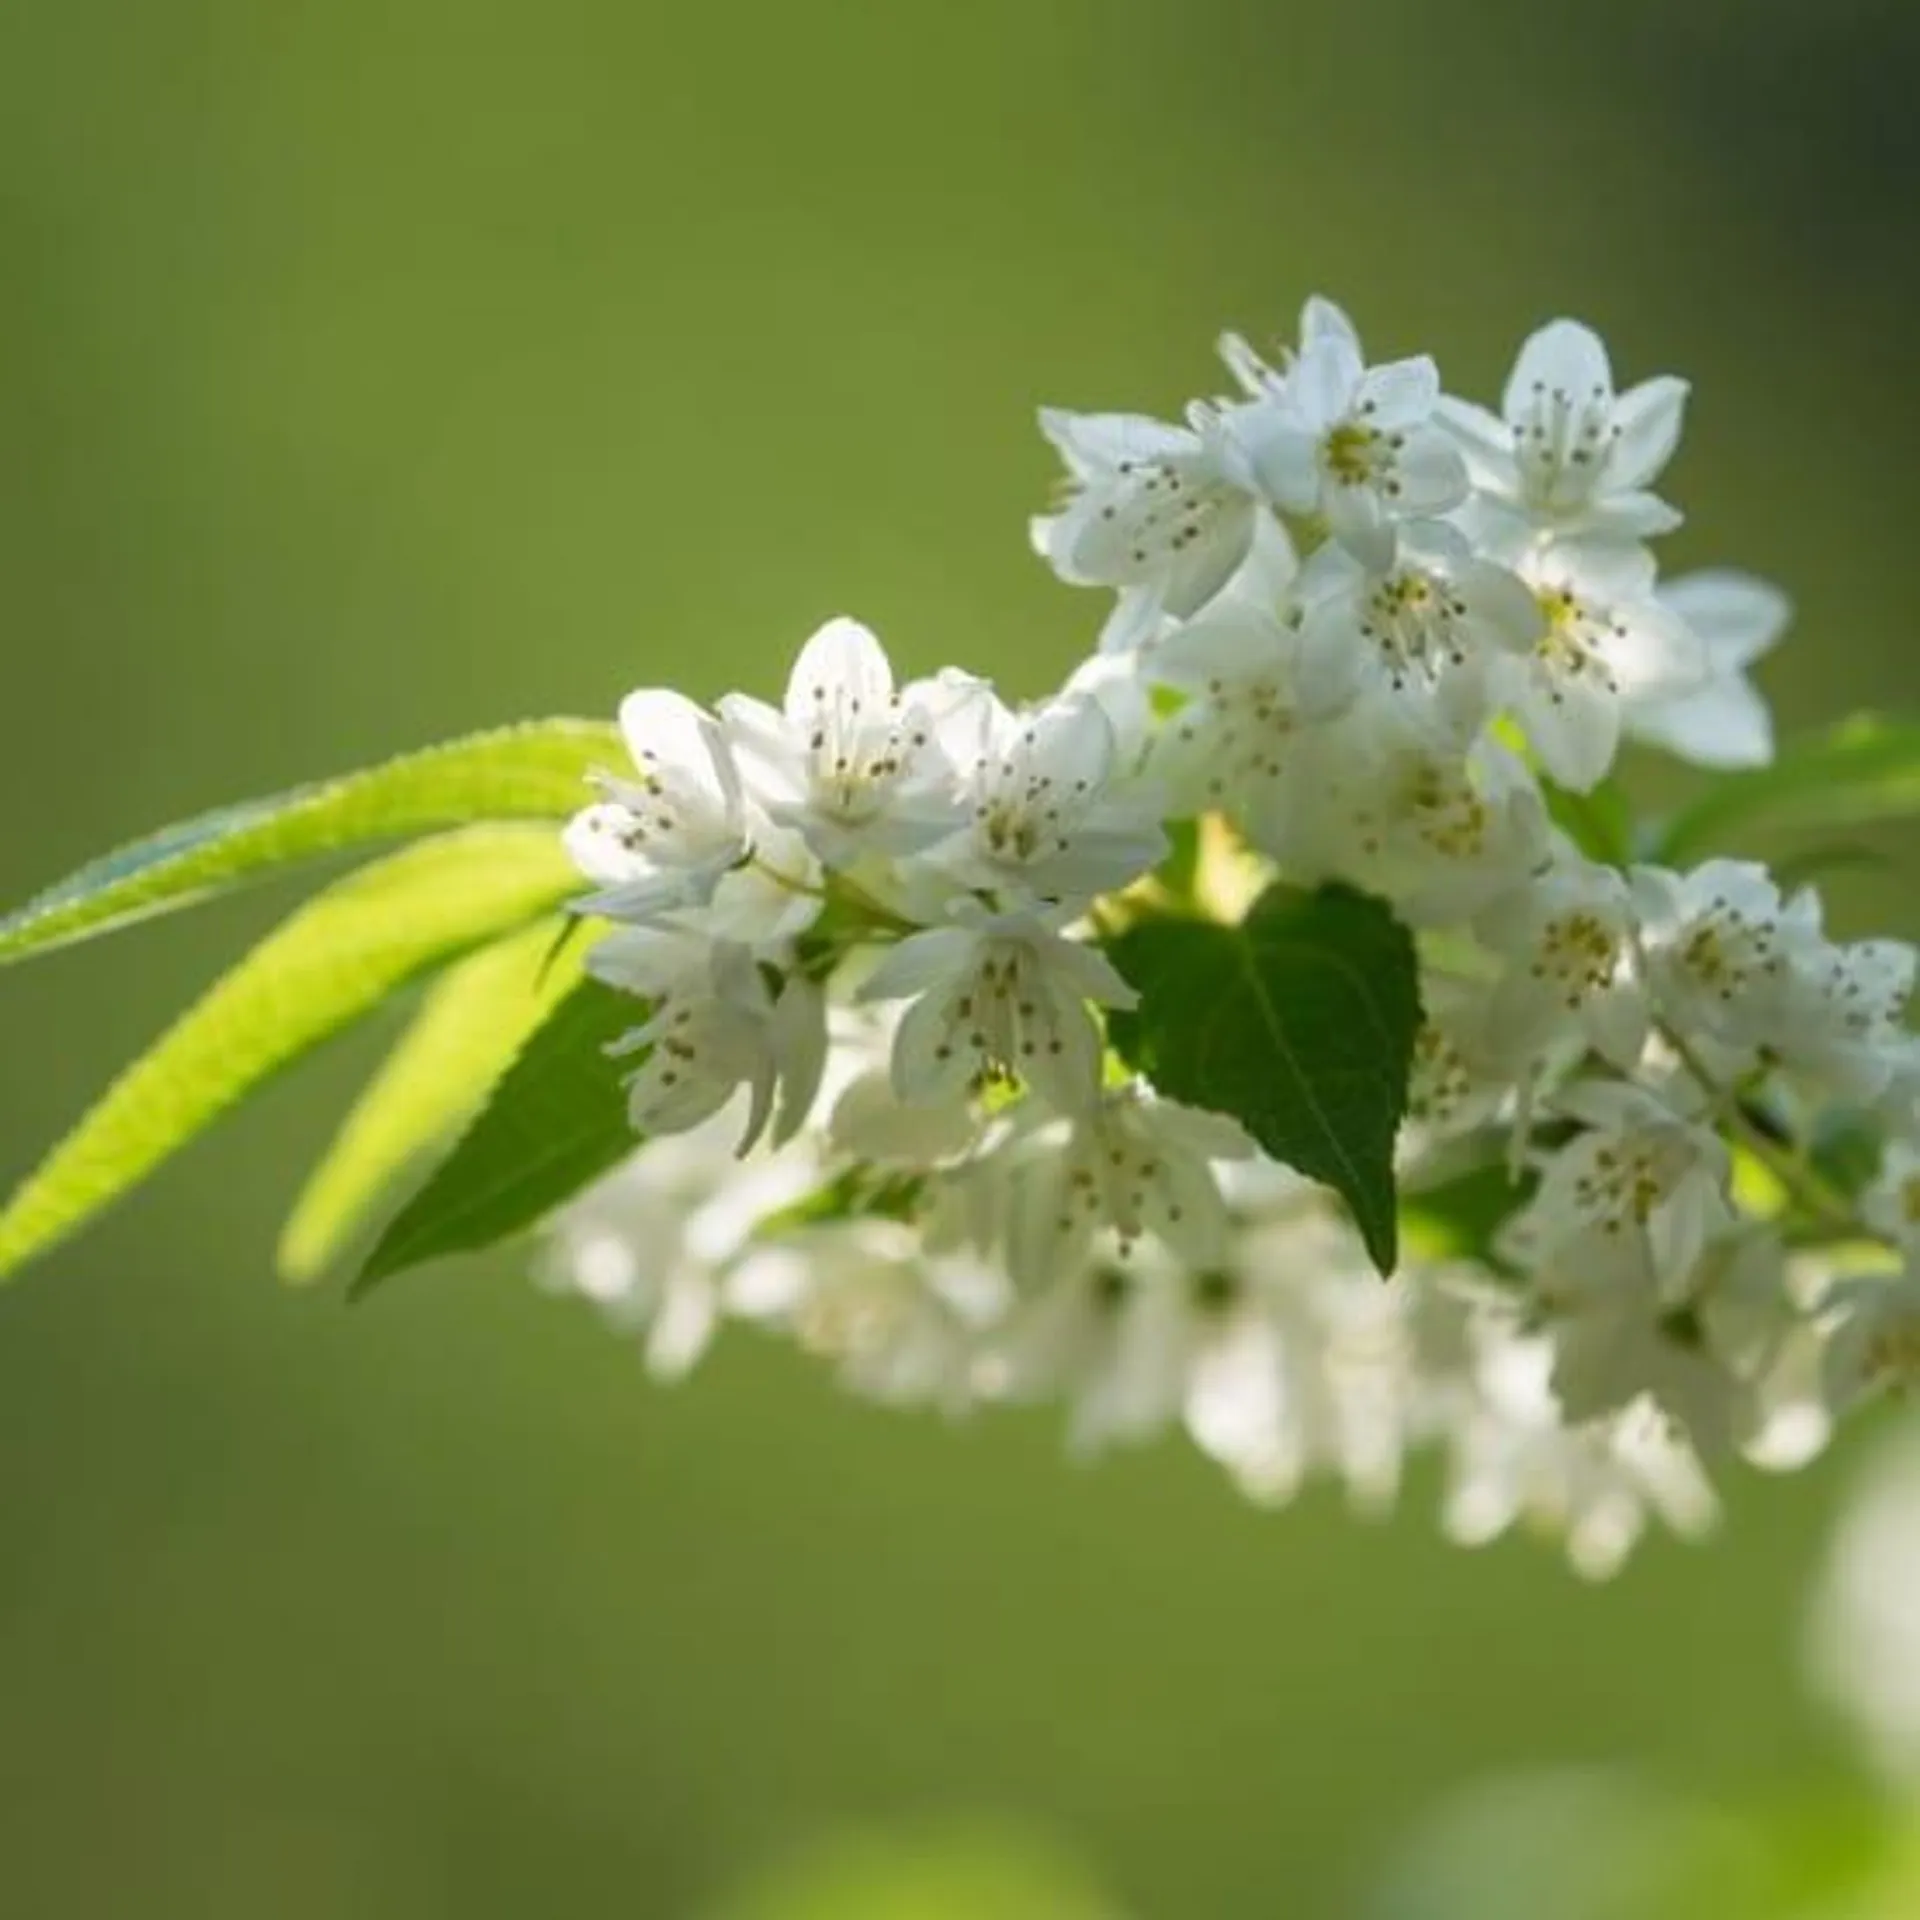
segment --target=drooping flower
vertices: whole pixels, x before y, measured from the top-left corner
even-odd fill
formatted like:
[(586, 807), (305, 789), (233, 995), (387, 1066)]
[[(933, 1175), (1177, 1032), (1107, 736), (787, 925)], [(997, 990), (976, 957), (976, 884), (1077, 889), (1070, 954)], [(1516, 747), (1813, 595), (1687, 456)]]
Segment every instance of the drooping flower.
[(1051, 1273), (1083, 1262), (1098, 1235), (1111, 1233), (1123, 1257), (1144, 1237), (1154, 1237), (1193, 1268), (1215, 1264), (1224, 1252), (1229, 1217), (1213, 1163), (1250, 1157), (1255, 1149), (1236, 1121), (1161, 1098), (1137, 1081), (1105, 1090), (1096, 1102), (1077, 1113), (1021, 1130), (998, 1149), (1007, 1196), (1006, 1257), (1015, 1282), (1036, 1286)]
[(824, 997), (818, 984), (796, 971), (774, 984), (749, 949), (730, 943), (711, 943), (683, 930), (624, 928), (606, 935), (588, 958), (595, 977), (648, 1000), (643, 1021), (617, 1045), (618, 1054), (643, 1056), (628, 1081), (629, 1111), (642, 1134), (672, 1134), (693, 1128), (728, 1105), (744, 1086), (750, 1105), (738, 1149), (744, 1155), (770, 1125), (776, 1146), (793, 1136), (809, 1117), (828, 1054)]
[(741, 1168), (734, 1153), (733, 1132), (719, 1116), (683, 1133), (654, 1140), (568, 1202), (548, 1223), (536, 1277), (549, 1291), (584, 1296), (617, 1328), (643, 1336), (648, 1367), (658, 1379), (678, 1379), (703, 1355), (722, 1316), (727, 1279), (752, 1253), (752, 1233), (760, 1218), (803, 1194), (818, 1176), (812, 1156), (798, 1147)]
[(949, 1102), (974, 1085), (1016, 1076), (1062, 1112), (1084, 1111), (1098, 1094), (1102, 1044), (1088, 1006), (1129, 1007), (1137, 997), (1102, 954), (1066, 937), (1031, 915), (977, 915), (960, 924), (913, 933), (890, 950), (859, 990), (867, 1001), (911, 1000), (896, 1029), (892, 1053), (892, 1082), (901, 1100), (919, 1103)]
[(644, 689), (629, 695), (620, 708), (621, 727), (638, 772), (633, 779), (603, 774), (599, 782), (607, 798), (577, 814), (565, 833), (566, 846), (584, 875), (600, 889), (584, 905), (597, 915), (641, 921), (672, 909), (706, 904), (723, 875), (746, 858), (751, 845), (745, 800), (734, 759), (716, 719), (682, 695), (665, 689)]

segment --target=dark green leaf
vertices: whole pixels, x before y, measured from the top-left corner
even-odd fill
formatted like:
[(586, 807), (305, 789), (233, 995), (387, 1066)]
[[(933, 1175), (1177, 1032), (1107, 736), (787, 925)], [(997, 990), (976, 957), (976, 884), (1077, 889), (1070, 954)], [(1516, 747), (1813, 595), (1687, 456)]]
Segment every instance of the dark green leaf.
[(374, 768), (211, 812), (164, 829), (88, 864), (0, 920), (0, 963), (15, 960), (118, 928), (327, 852), (495, 819), (561, 819), (583, 802), (583, 777), (593, 765), (622, 765), (625, 752), (614, 728), (579, 720), (551, 719), (478, 734), (408, 754)]
[(473, 1116), (526, 1041), (580, 976), (583, 949), (575, 942), (556, 952), (561, 930), (580, 923), (549, 918), (522, 929), (454, 964), (431, 984), (414, 1018), (356, 1101), (320, 1164), (308, 1179), (281, 1235), (278, 1258), (282, 1276), (294, 1284), (315, 1280), (336, 1264), (390, 1200), (439, 1155)]
[(1381, 902), (1343, 887), (1325, 887), (1314, 893), (1278, 885), (1264, 892), (1238, 927), (1184, 919), (1145, 920), (1117, 937), (1108, 951), (1141, 998), (1137, 1009), (1113, 1017), (1110, 1033), (1123, 1056), (1171, 1098), (1233, 1115), (1273, 1157), (1334, 1188), (1348, 1201), (1375, 1265), (1390, 1272), (1398, 1249), (1392, 1146), (1406, 1107), (1411, 1055), (1420, 1015), (1413, 939)]
[(384, 1232), (352, 1287), (356, 1295), (404, 1269), (454, 1253), (482, 1250), (533, 1225), (636, 1148), (623, 1083), (634, 1062), (608, 1058), (607, 1048), (646, 1019), (644, 1004), (590, 978), (576, 984), (525, 1045), (448, 1157)]

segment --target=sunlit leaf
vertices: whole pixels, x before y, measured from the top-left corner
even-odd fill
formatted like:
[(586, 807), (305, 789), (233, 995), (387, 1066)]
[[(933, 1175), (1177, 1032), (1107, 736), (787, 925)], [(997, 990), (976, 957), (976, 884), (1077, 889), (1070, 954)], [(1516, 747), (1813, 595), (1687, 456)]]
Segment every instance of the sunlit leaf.
[(314, 1280), (335, 1264), (409, 1173), (421, 1166), (469, 1121), (525, 1042), (577, 979), (586, 947), (564, 938), (571, 922), (545, 919), (473, 954), (433, 981), (415, 1017), (353, 1106), (321, 1163), (307, 1181), (282, 1233), (278, 1260), (283, 1277), (297, 1283)]
[(636, 1062), (609, 1059), (606, 1048), (645, 1020), (643, 1004), (590, 978), (575, 984), (528, 1041), (449, 1156), (382, 1234), (353, 1287), (356, 1294), (405, 1269), (452, 1253), (478, 1251), (533, 1226), (590, 1181), (615, 1167), (637, 1144), (627, 1112), (624, 1078)]
[(376, 767), (204, 814), (140, 839), (83, 867), (0, 920), (0, 964), (113, 930), (328, 852), (490, 820), (561, 818), (582, 804), (584, 775), (595, 765), (619, 766), (625, 758), (616, 731), (599, 723), (556, 718), (473, 735), (396, 758)]
[(334, 883), (296, 912), (217, 983), (121, 1077), (0, 1210), (0, 1276), (52, 1246), (124, 1193), (244, 1094), (421, 974), (555, 907), (579, 885), (551, 829), (503, 823), (440, 836), (394, 853)]

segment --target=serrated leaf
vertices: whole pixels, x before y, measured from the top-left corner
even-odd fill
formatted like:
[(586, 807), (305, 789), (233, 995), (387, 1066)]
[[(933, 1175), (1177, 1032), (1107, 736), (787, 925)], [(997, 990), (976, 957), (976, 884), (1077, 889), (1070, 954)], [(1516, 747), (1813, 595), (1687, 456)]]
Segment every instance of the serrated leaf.
[(598, 723), (552, 718), (470, 736), (396, 758), (379, 766), (207, 813), (149, 835), (79, 869), (0, 920), (0, 964), (117, 929), (328, 852), (491, 820), (562, 818), (583, 803), (583, 776), (595, 765), (619, 766), (625, 757), (616, 729)]
[(1141, 922), (1115, 939), (1108, 953), (1140, 996), (1139, 1006), (1111, 1019), (1111, 1038), (1124, 1057), (1169, 1097), (1232, 1115), (1273, 1157), (1332, 1187), (1349, 1203), (1375, 1266), (1390, 1273), (1398, 1253), (1393, 1144), (1406, 1107), (1412, 1048), (1421, 1017), (1413, 939), (1381, 902), (1343, 887), (1324, 887), (1315, 892), (1277, 885), (1263, 893), (1237, 927), (1180, 918)]
[(531, 825), (499, 824), (441, 836), (392, 854), (338, 881), (300, 908), (216, 984), (118, 1080), (0, 1210), (0, 1277), (44, 1251), (117, 1199), (242, 1096), (421, 974), (534, 917), (547, 914), (579, 885), (555, 832)]
[(619, 1164), (638, 1144), (628, 1116), (624, 1081), (635, 1062), (610, 1059), (606, 1049), (646, 1019), (643, 1003), (589, 978), (578, 982), (528, 1040), (452, 1153), (383, 1233), (350, 1290), (357, 1296), (395, 1273), (453, 1253), (479, 1251), (534, 1225), (588, 1183)]
[(1785, 750), (1772, 766), (1717, 775), (1700, 798), (1672, 818), (1661, 841), (1659, 857), (1668, 864), (1687, 864), (1712, 853), (1729, 850), (1738, 838), (1756, 832), (1824, 832), (1859, 828), (1920, 814), (1920, 724), (1863, 716)]
[(303, 1188), (282, 1233), (277, 1260), (283, 1277), (296, 1285), (317, 1279), (336, 1263), (410, 1172), (424, 1165), (470, 1121), (510, 1062), (579, 977), (586, 946), (565, 936), (577, 922), (549, 918), (482, 949), (451, 967), (430, 985), (417, 1013), (350, 1111), (323, 1159)]

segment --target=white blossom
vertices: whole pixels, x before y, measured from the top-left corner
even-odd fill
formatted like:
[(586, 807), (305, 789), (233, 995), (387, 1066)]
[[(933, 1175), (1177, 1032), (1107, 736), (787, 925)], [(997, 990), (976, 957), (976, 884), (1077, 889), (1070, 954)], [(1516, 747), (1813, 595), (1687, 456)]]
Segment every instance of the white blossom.
[(1441, 390), (1437, 368), (1425, 355), (1367, 368), (1353, 336), (1330, 326), (1307, 339), (1280, 386), (1267, 400), (1255, 403), (1242, 427), (1258, 477), (1276, 503), (1290, 513), (1323, 515), (1332, 537), (1368, 566), (1384, 570), (1394, 559), (1396, 521), (1441, 514), (1466, 500), (1468, 476), (1459, 451), (1434, 418)]
[(1125, 647), (1164, 615), (1181, 618), (1199, 611), (1218, 594), (1246, 556), (1266, 511), (1246, 452), (1222, 411), (1196, 402), (1185, 426), (1174, 426), (1134, 414), (1081, 414), (1043, 408), (1039, 423), (1067, 466), (1069, 493), (1061, 510), (1032, 521), (1033, 546), (1070, 583), (1111, 586), (1121, 592), (1106, 644)]
[(1451, 397), (1440, 402), (1440, 416), (1457, 437), (1483, 500), (1549, 532), (1638, 540), (1667, 531), (1679, 524), (1679, 515), (1649, 491), (1678, 444), (1688, 389), (1685, 382), (1663, 375), (1616, 396), (1608, 354), (1597, 335), (1577, 321), (1558, 319), (1537, 330), (1524, 344), (1507, 383), (1500, 415)]
[(564, 838), (577, 866), (600, 890), (583, 904), (594, 913), (622, 919), (645, 919), (670, 908), (701, 904), (710, 899), (722, 875), (747, 857), (751, 843), (739, 774), (717, 720), (682, 695), (663, 688), (635, 691), (621, 704), (621, 727), (637, 770), (633, 780), (605, 774), (598, 778), (606, 799), (576, 815)]
[(1065, 938), (1036, 918), (999, 915), (912, 934), (893, 948), (860, 989), (865, 1000), (911, 999), (895, 1033), (891, 1079), (901, 1100), (924, 1103), (948, 1102), (968, 1087), (1011, 1075), (1031, 1085), (1052, 1105), (1069, 1113), (1090, 1107), (1099, 1089), (1101, 1043), (1087, 1003), (1125, 1008), (1137, 997), (1106, 959), (1094, 949)]
[(1791, 617), (1791, 604), (1777, 586), (1732, 569), (1692, 573), (1659, 587), (1658, 599), (1693, 631), (1703, 648), (1706, 677), (1694, 690), (1640, 699), (1627, 709), (1626, 728), (1630, 736), (1665, 749), (1700, 767), (1727, 769), (1767, 765), (1774, 756), (1772, 715), (1748, 676), (1748, 669), (1778, 643)]
[(1104, 706), (1089, 696), (1064, 697), (1025, 712), (1009, 708), (988, 690), (956, 712), (948, 732), (959, 771), (959, 797), (964, 825), (922, 855), (925, 862), (964, 886), (1010, 907), (1080, 903), (1127, 883), (1157, 863), (1166, 845), (1159, 808), (1150, 790), (1122, 777), (1118, 738)]
[(1460, 532), (1440, 522), (1416, 521), (1404, 526), (1394, 560), (1385, 568), (1369, 569), (1340, 544), (1324, 545), (1305, 566), (1295, 589), (1302, 609), (1296, 677), (1303, 711), (1310, 719), (1324, 719), (1358, 706), (1403, 731), (1432, 732), (1436, 720), (1464, 744), (1489, 715), (1491, 664), (1503, 654), (1523, 653), (1544, 634), (1545, 620), (1530, 590), (1513, 572), (1477, 555)]
[(1001, 1147), (1007, 1196), (1006, 1258), (1015, 1282), (1035, 1285), (1051, 1272), (1079, 1264), (1103, 1232), (1112, 1234), (1123, 1257), (1145, 1236), (1153, 1236), (1189, 1267), (1206, 1268), (1224, 1255), (1229, 1219), (1213, 1163), (1249, 1158), (1256, 1149), (1235, 1121), (1162, 1098), (1137, 1081), (1107, 1090), (1080, 1112), (1024, 1130)]
[(718, 1112), (744, 1087), (750, 1102), (739, 1149), (745, 1153), (771, 1124), (775, 1145), (792, 1137), (807, 1120), (820, 1085), (828, 1048), (824, 998), (818, 986), (796, 972), (775, 987), (747, 949), (730, 943), (704, 945), (687, 933), (622, 928), (605, 937), (590, 957), (590, 969), (603, 981), (647, 997), (646, 1017), (618, 1044), (617, 1053), (642, 1057), (628, 1079), (629, 1111), (642, 1134), (685, 1132)]
[(1584, 792), (1596, 785), (1613, 763), (1629, 710), (1656, 706), (1698, 690), (1709, 674), (1704, 644), (1680, 616), (1655, 596), (1655, 566), (1646, 548), (1587, 540), (1538, 544), (1519, 555), (1516, 568), (1532, 589), (1544, 618), (1544, 630), (1525, 649), (1507, 656), (1503, 695), (1547, 773), (1567, 788)]
[(819, 859), (844, 867), (868, 849), (897, 854), (914, 851), (954, 831), (959, 823), (953, 776), (937, 738), (935, 712), (919, 698), (905, 698), (895, 687), (891, 665), (874, 634), (855, 621), (841, 617), (820, 628), (803, 647), (792, 670), (781, 711), (736, 693), (720, 704), (727, 733), (756, 797), (774, 821), (799, 831)]
[[(1653, 1516), (1691, 1537), (1716, 1517), (1709, 1464), (1803, 1465), (1851, 1406), (1920, 1379), (1920, 1041), (1905, 1024), (1916, 953), (1901, 941), (1830, 938), (1818, 897), (1747, 861), (1617, 867), (1659, 840), (1610, 782), (1623, 739), (1653, 744), (1709, 771), (1766, 764), (1774, 728), (1749, 673), (1785, 630), (1786, 597), (1755, 577), (1722, 569), (1662, 583), (1648, 542), (1680, 521), (1654, 490), (1679, 439), (1687, 388), (1661, 377), (1617, 393), (1606, 348), (1586, 326), (1557, 319), (1525, 342), (1497, 413), (1447, 397), (1427, 356), (1371, 367), (1349, 316), (1315, 295), (1289, 344), (1218, 343), (1237, 393), (1194, 402), (1178, 425), (1122, 413), (1041, 415), (1068, 485), (1032, 538), (1060, 577), (1114, 594), (1095, 645), (1030, 701), (955, 665), (902, 685), (875, 635), (842, 616), (801, 646), (780, 705), (732, 692), (711, 712), (664, 688), (632, 694), (620, 715), (633, 760), (564, 831), (596, 926), (589, 975), (632, 1000), (631, 1031), (608, 1051), (643, 1146), (549, 1221), (540, 1275), (643, 1339), (654, 1371), (680, 1373), (725, 1323), (745, 1321), (824, 1361), (853, 1394), (953, 1413), (1031, 1399), (1063, 1405), (1073, 1452), (1180, 1432), (1262, 1506), (1324, 1474), (1367, 1511), (1387, 1505), (1415, 1448), (1445, 1456), (1447, 1533), (1477, 1543), (1521, 1521), (1557, 1533), (1581, 1573), (1612, 1573)], [(1173, 942), (1188, 919), (1263, 969), (1261, 944), (1218, 937), (1273, 885), (1359, 889), (1409, 929), (1421, 1012), (1409, 1059), (1382, 1008), (1379, 1093), (1407, 1106), (1392, 1147), (1403, 1261), (1382, 1280), (1342, 1200), (1261, 1151), (1275, 1116), (1218, 1065), (1232, 1047), (1297, 1042), (1238, 1025), (1231, 994), (1199, 1044), (1170, 1020), (1136, 932)], [(1346, 1097), (1296, 1060), (1272, 1085), (1342, 1139)]]
[(1565, 849), (1524, 888), (1514, 889), (1477, 918), (1476, 934), (1506, 962), (1486, 1008), (1488, 1031), (1513, 1064), (1516, 1078), (1526, 1077), (1528, 1063), (1573, 1035), (1589, 1043), (1610, 1064), (1630, 1074), (1638, 1065), (1652, 1024), (1648, 997), (1638, 973), (1633, 900), (1625, 877)]

